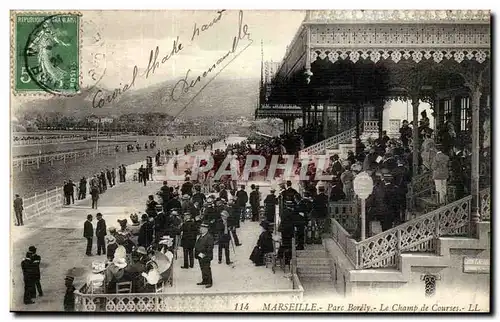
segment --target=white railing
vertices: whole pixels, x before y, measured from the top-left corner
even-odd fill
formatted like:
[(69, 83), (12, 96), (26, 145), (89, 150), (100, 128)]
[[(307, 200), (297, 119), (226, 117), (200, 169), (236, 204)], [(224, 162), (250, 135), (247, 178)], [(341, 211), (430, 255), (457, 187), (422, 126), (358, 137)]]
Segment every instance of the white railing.
[(491, 219), (491, 192), (490, 188), (486, 188), (480, 192), (480, 207), (481, 221), (490, 221)]
[[(394, 267), (397, 265), (398, 255), (404, 252), (426, 252), (435, 250), (435, 240), (442, 236), (466, 235), (468, 231), (470, 216), (471, 195), (459, 200), (386, 231), (364, 240), (356, 243), (356, 249), (355, 256), (350, 258), (358, 269), (362, 269), (382, 267)], [(353, 255), (352, 252), (346, 251), (348, 257)]]
[[(252, 302), (261, 305), (265, 303), (288, 302), (302, 302), (304, 290), (296, 274), (291, 274), (290, 289), (262, 291), (252, 291), (210, 292), (182, 293), (140, 293), (118, 294), (85, 294), (75, 290), (75, 311), (80, 312), (218, 312), (222, 311), (231, 312), (238, 310), (242, 303)], [(261, 311), (261, 307), (255, 310)]]
[(399, 131), (401, 126), (401, 120), (399, 119), (390, 119), (389, 122), (389, 128), (388, 135), (394, 137), (399, 135)]
[(338, 144), (343, 143), (348, 143), (352, 142), (352, 138), (356, 133), (356, 128), (354, 127), (336, 135), (315, 144), (301, 150), (299, 154), (319, 154), (324, 153), (326, 149), (335, 148)]
[(41, 194), (35, 194), (33, 197), (27, 198), (23, 200), (23, 220), (27, 220), (35, 218), (48, 213), (50, 211), (62, 207), (64, 201), (63, 194), (63, 190), (60, 186), (54, 189)]
[(344, 201), (330, 202), (328, 212), (331, 216), (334, 219), (348, 232), (351, 234), (355, 234), (358, 230), (359, 226), (359, 216), (358, 203), (354, 200), (352, 201)]
[(97, 155), (107, 155), (116, 153), (116, 145), (118, 145), (122, 153), (126, 147), (128, 143), (119, 143), (115, 145), (109, 145), (104, 147), (100, 147), (98, 152), (93, 148), (57, 153), (46, 154), (23, 157), (15, 158), (12, 159), (12, 168), (18, 168), (22, 171), (24, 167), (29, 166), (35, 166), (39, 167), (41, 163), (42, 164), (46, 164), (48, 163), (53, 164), (54, 161), (63, 161), (64, 163), (77, 160), (79, 158), (91, 156), (94, 157)]
[(378, 120), (365, 120), (363, 123), (363, 133), (370, 133), (370, 134), (374, 133), (378, 133), (379, 129), (378, 122)]
[(13, 140), (12, 143), (13, 146), (37, 145), (49, 144), (58, 143), (77, 142), (81, 142), (84, 141), (83, 137), (63, 137), (59, 138), (37, 139), (17, 140)]

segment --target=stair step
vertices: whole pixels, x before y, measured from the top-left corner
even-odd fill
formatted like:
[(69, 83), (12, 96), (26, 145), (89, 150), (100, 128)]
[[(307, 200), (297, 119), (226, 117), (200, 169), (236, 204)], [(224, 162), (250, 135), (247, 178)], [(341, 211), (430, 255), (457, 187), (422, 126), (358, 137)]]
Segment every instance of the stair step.
[(298, 265), (328, 265), (331, 263), (330, 262), (329, 258), (317, 258), (301, 257), (297, 257), (297, 261)]
[(327, 253), (324, 251), (326, 250), (313, 250), (315, 251), (311, 251), (297, 252), (297, 258), (327, 258)]
[(297, 272), (300, 274), (331, 274), (331, 270), (330, 267), (309, 267), (305, 268), (301, 267), (297, 267)]
[(315, 250), (323, 250), (325, 249), (323, 244), (306, 244), (304, 250), (300, 250), (300, 252), (304, 251)]
[(327, 273), (322, 274), (316, 273), (318, 274), (311, 274), (301, 273), (303, 274), (299, 274), (299, 279), (302, 281), (332, 281), (331, 274), (325, 274)]

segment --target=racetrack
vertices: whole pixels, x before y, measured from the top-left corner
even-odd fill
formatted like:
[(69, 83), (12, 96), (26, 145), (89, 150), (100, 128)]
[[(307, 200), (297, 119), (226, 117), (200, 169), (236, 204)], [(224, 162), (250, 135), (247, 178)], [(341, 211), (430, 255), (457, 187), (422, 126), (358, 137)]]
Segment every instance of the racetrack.
[[(22, 172), (19, 168), (12, 169), (11, 178), (12, 189), (13, 194), (19, 194), (25, 198), (32, 196), (36, 193), (42, 193), (46, 190), (50, 190), (62, 185), (64, 180), (72, 180), (76, 183), (84, 176), (87, 178), (97, 172), (107, 168), (117, 167), (122, 164), (128, 165), (145, 160), (148, 155), (154, 158), (154, 156), (158, 149), (173, 149), (178, 148), (181, 152), (185, 145), (192, 143), (195, 141), (209, 138), (208, 136), (204, 137), (191, 137), (169, 141), (163, 140), (159, 140), (161, 137), (151, 137), (148, 136), (139, 138), (139, 143), (142, 143), (142, 149), (138, 152), (130, 152), (122, 151), (116, 154), (110, 155), (100, 155), (95, 158), (83, 158), (79, 160), (63, 163), (62, 161), (56, 162), (52, 165), (48, 164), (41, 164), (39, 169), (35, 166), (28, 167), (24, 167)], [(157, 148), (153, 150), (144, 150), (144, 142), (154, 140), (157, 144)]]

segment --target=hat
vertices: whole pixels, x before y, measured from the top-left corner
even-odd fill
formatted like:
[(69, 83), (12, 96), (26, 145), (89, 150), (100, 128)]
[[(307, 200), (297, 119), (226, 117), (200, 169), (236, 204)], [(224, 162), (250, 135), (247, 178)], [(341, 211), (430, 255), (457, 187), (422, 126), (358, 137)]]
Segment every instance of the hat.
[(205, 222), (203, 222), (200, 226), (200, 227), (209, 228), (209, 224)]
[(125, 258), (116, 258), (116, 256), (113, 260), (113, 264), (119, 268), (121, 268), (121, 269), (126, 267), (127, 266), (127, 262), (126, 262)]
[(140, 254), (147, 255), (147, 251), (146, 251), (145, 247), (141, 246), (137, 248), (136, 252)]
[(268, 230), (270, 226), (270, 223), (266, 220), (265, 220), (261, 222), (260, 225), (260, 226), (266, 230)]
[(131, 213), (130, 218), (132, 222), (137, 221), (138, 221), (138, 216), (135, 212), (134, 214), (132, 214)]
[(172, 246), (173, 244), (174, 239), (172, 237), (168, 236), (162, 236), (161, 240), (159, 242), (160, 245), (163, 245)]
[(66, 276), (65, 278), (65, 282), (70, 282), (72, 283), (75, 279), (75, 277), (71, 276)]
[(106, 239), (108, 244), (112, 244), (116, 243), (116, 238), (112, 236), (106, 236)]
[(121, 226), (126, 226), (127, 224), (127, 219), (121, 219), (123, 220), (118, 219), (117, 221), (120, 225)]
[(106, 266), (104, 262), (97, 261), (93, 261), (95, 262), (92, 262), (92, 273), (97, 274), (103, 272), (106, 268)]
[(34, 253), (35, 253), (37, 249), (36, 248), (35, 246), (31, 246), (28, 248), (29, 252)]
[(109, 227), (108, 229), (110, 233), (112, 233), (116, 232), (116, 228), (114, 227)]

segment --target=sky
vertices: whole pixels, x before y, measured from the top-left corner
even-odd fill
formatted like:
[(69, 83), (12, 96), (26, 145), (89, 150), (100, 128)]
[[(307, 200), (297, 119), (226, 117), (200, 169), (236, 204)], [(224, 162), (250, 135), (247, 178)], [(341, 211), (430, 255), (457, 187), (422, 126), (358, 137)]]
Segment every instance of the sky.
[[(236, 11), (225, 11), (220, 14), (216, 11), (84, 11), (82, 21), (83, 30), (82, 67), (84, 82), (90, 84), (95, 83), (90, 74), (97, 79), (102, 78), (98, 85), (110, 89), (120, 87), (132, 80), (134, 65), (138, 67), (138, 75), (134, 83), (134, 88), (142, 88), (167, 80), (182, 78), (191, 69), (190, 75), (197, 75), (204, 72), (232, 48), (233, 40), (240, 32), (240, 13)], [(240, 40), (236, 53), (232, 55), (220, 65), (224, 65), (248, 45), (246, 49), (225, 68), (218, 77), (233, 78), (259, 78), (262, 47), (264, 60), (281, 61), (288, 46), (305, 16), (305, 11), (271, 11), (243, 11), (241, 27), (247, 26), (248, 37)], [(151, 51), (158, 47), (158, 61), (171, 52), (174, 41), (178, 36), (183, 48), (155, 70), (146, 77), (141, 77), (147, 69)], [(200, 30), (198, 35), (192, 40), (195, 26)], [(203, 31), (203, 26), (212, 22), (212, 26)]]

